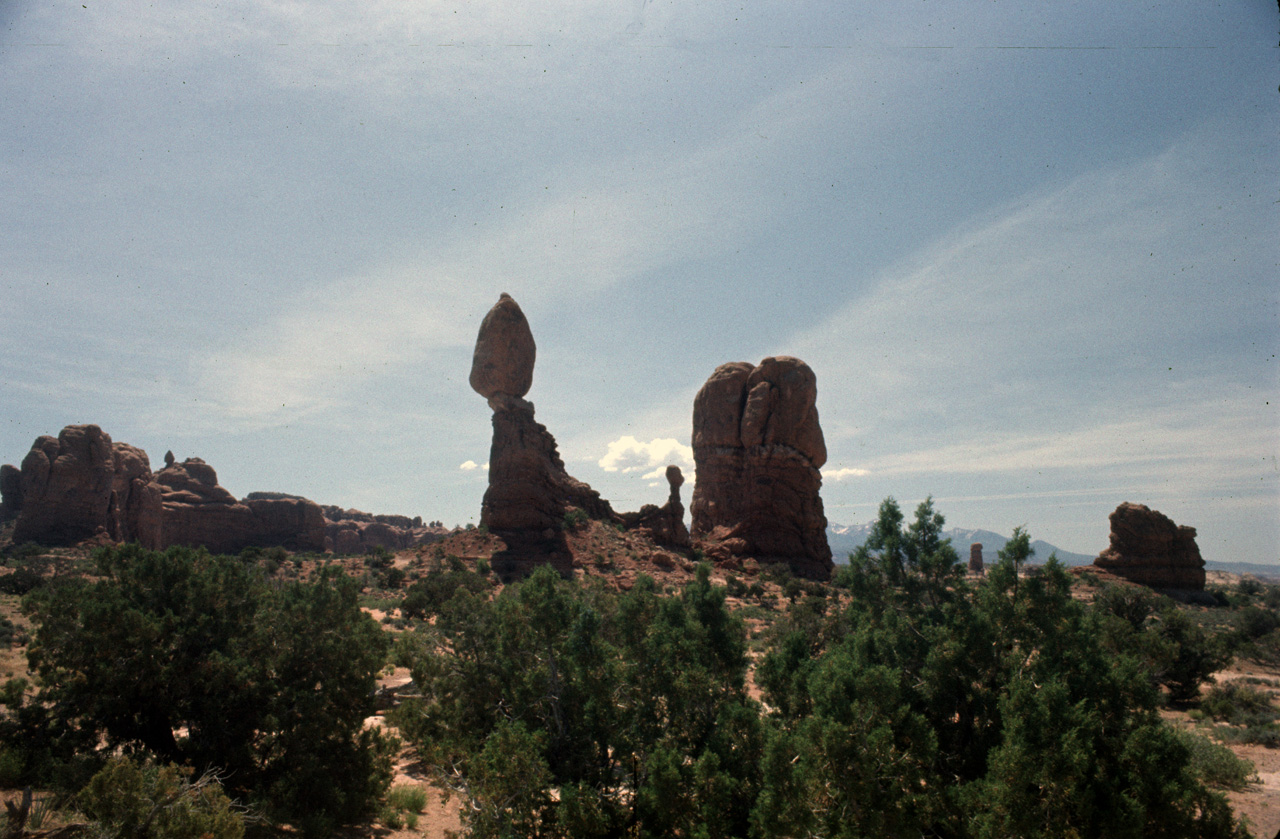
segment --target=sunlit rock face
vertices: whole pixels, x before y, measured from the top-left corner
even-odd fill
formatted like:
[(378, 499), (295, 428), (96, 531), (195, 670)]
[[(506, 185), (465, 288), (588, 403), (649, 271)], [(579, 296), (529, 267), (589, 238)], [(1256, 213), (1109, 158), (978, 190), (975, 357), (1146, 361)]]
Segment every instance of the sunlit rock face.
[(1204, 563), (1195, 540), (1197, 529), (1187, 526), (1179, 526), (1166, 516), (1143, 505), (1126, 502), (1119, 505), (1110, 515), (1110, 546), (1095, 559), (1094, 565), (1136, 583), (1156, 588), (1203, 591), (1206, 579)]
[(766, 358), (757, 366), (744, 362), (726, 363), (715, 370), (694, 399), (693, 445), (697, 476), (691, 503), (692, 538), (715, 561), (729, 564), (747, 556), (763, 563), (786, 563), (795, 574), (815, 579), (829, 579), (833, 566), (825, 532), (827, 524), (820, 495), (822, 466), (827, 458), (816, 406), (816, 375), (799, 359), (784, 356)]
[[(23, 461), (14, 487), (10, 487), (5, 496), (15, 495), (16, 516), (14, 542), (32, 541), (48, 545), (68, 545), (94, 537), (125, 541), (138, 541), (147, 547), (159, 547), (159, 497), (145, 452), (125, 443), (113, 443), (110, 436), (95, 424), (65, 426), (57, 437), (46, 435), (37, 438)], [(11, 467), (9, 483), (14, 483)]]

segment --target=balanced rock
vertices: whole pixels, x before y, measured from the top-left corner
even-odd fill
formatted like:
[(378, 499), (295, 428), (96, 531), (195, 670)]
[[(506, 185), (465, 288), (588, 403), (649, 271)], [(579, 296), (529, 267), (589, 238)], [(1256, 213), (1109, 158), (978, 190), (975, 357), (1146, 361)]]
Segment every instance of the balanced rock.
[(534, 419), (534, 406), (522, 398), (531, 386), (536, 347), (529, 326), (516, 301), (504, 293), (484, 318), (477, 339), (470, 379), (471, 387), (487, 399), (492, 412), (493, 435), (489, 463), (489, 485), (482, 502), (481, 523), (506, 543), (508, 549), (493, 557), (494, 570), (506, 576), (522, 575), (538, 564), (551, 564), (563, 573), (570, 573), (572, 562), (563, 533), (565, 514), (571, 506), (582, 510), (591, 518), (617, 520), (609, 504), (587, 485), (567, 474), (552, 434)]
[(1119, 505), (1110, 515), (1110, 546), (1095, 559), (1094, 565), (1130, 581), (1155, 588), (1203, 591), (1206, 579), (1204, 563), (1195, 540), (1197, 529), (1187, 526), (1179, 526), (1166, 516), (1143, 505), (1126, 502)]
[(473, 355), (473, 361), (469, 379), (471, 387), (488, 400), (500, 394), (518, 398), (524, 397), (531, 387), (536, 348), (530, 327), (520, 307), (510, 295), (502, 293), (499, 300), (490, 310), (482, 321)]
[(680, 496), (680, 487), (685, 481), (679, 466), (669, 465), (666, 470), (670, 491), (667, 503), (660, 507), (652, 504), (643, 505), (639, 512), (626, 512), (620, 514), (621, 520), (628, 530), (633, 530), (646, 534), (657, 544), (675, 548), (688, 548), (691, 544), (690, 534), (684, 522), (684, 508)]
[(784, 356), (765, 358), (758, 367), (742, 361), (719, 366), (696, 396), (693, 415), (693, 447), (697, 473), (691, 506), (693, 539), (701, 541), (708, 556), (752, 557), (763, 563), (786, 563), (795, 574), (815, 579), (829, 579), (833, 566), (825, 533), (826, 521), (820, 496), (821, 468), (827, 457), (816, 405), (816, 375), (802, 360)]

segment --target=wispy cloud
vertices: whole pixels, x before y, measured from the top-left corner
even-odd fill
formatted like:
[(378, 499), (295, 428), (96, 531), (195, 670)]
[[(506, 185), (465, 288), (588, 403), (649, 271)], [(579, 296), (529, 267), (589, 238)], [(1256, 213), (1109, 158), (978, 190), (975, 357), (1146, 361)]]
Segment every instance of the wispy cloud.
[(863, 477), (871, 474), (869, 470), (861, 468), (847, 467), (832, 469), (826, 469), (822, 470), (822, 475), (825, 481), (841, 481), (847, 478), (856, 477)]

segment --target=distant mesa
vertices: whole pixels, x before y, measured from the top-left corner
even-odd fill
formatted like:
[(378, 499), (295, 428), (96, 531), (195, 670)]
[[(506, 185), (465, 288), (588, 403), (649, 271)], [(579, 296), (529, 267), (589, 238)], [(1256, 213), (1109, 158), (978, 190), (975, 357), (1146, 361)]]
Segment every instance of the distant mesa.
[(808, 365), (795, 357), (767, 357), (757, 366), (741, 361), (718, 366), (696, 396), (693, 413), (693, 446), (697, 477), (691, 504), (693, 541), (711, 558), (724, 565), (750, 557), (761, 563), (784, 563), (797, 575), (815, 579), (829, 579), (834, 565), (825, 532), (827, 524), (820, 495), (822, 466), (826, 460), (826, 449), (816, 406), (816, 376)]
[(355, 511), (324, 508), (301, 496), (272, 492), (253, 492), (240, 501), (219, 484), (215, 468), (196, 456), (178, 463), (172, 452), (166, 452), (164, 468), (153, 474), (145, 451), (124, 443), (116, 443), (96, 424), (66, 426), (58, 436), (39, 436), (19, 467), (0, 466), (0, 521), (15, 518), (14, 542), (31, 541), (46, 545), (73, 545), (90, 539), (105, 542), (137, 542), (147, 548), (162, 549), (171, 545), (200, 546), (216, 553), (234, 553), (249, 547), (281, 546), (298, 551), (334, 550), (336, 541), (348, 553), (366, 553), (380, 546), (395, 549), (436, 541), (445, 535), (444, 527), (423, 527), (421, 520), (398, 516), (373, 516)]
[(1166, 516), (1141, 504), (1124, 502), (1110, 514), (1110, 546), (1095, 559), (1094, 565), (1126, 580), (1154, 588), (1189, 591), (1204, 591), (1206, 578), (1205, 565), (1195, 540), (1197, 529), (1187, 526), (1179, 526)]
[(215, 469), (200, 458), (189, 458), (181, 462), (172, 462), (155, 475), (155, 480), (162, 488), (162, 530), (164, 546), (172, 545), (203, 546), (215, 553), (235, 553), (247, 547), (263, 547), (279, 545), (295, 550), (320, 551), (324, 548), (325, 519), (319, 505), (304, 498), (279, 494), (263, 494), (240, 501), (218, 484)]

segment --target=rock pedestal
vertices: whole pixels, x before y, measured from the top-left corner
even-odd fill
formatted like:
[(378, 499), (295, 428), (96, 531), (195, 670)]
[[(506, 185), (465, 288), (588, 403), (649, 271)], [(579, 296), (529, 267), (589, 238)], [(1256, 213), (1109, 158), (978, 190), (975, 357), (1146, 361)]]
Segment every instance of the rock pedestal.
[(982, 543), (972, 543), (970, 549), (970, 554), (968, 562), (968, 569), (969, 573), (980, 574), (984, 574), (984, 566), (983, 547)]
[(1111, 525), (1110, 546), (1095, 559), (1094, 565), (1130, 581), (1155, 588), (1203, 591), (1206, 579), (1204, 563), (1195, 540), (1196, 531), (1193, 527), (1176, 525), (1166, 516), (1143, 505), (1126, 502), (1121, 504), (1109, 516)]
[(536, 349), (528, 323), (515, 300), (504, 293), (485, 317), (479, 330), (470, 377), (471, 387), (487, 399), (492, 412), (493, 436), (489, 462), (489, 486), (482, 501), (481, 524), (507, 544), (507, 550), (492, 557), (493, 570), (505, 576), (523, 575), (539, 564), (549, 564), (566, 574), (571, 573), (572, 559), (564, 538), (564, 517), (569, 506), (583, 510), (592, 519), (618, 520), (608, 503), (586, 484), (568, 475), (551, 434), (534, 419), (534, 406), (523, 398), (531, 385)]
[(697, 474), (691, 505), (693, 538), (713, 558), (724, 562), (726, 557), (751, 557), (762, 563), (786, 563), (796, 575), (817, 579), (829, 579), (833, 566), (825, 532), (827, 525), (820, 496), (821, 476), (819, 469), (826, 462), (826, 450), (816, 407), (816, 376), (802, 360), (788, 357), (769, 357), (756, 367), (744, 362), (724, 364), (715, 370), (694, 399), (693, 445)]
[(666, 470), (666, 475), (670, 488), (668, 502), (661, 507), (651, 504), (642, 506), (640, 511), (632, 513), (621, 513), (621, 519), (627, 529), (644, 533), (657, 544), (678, 549), (685, 549), (691, 546), (690, 534), (684, 523), (684, 507), (680, 497), (680, 487), (685, 481), (679, 466), (669, 465)]

